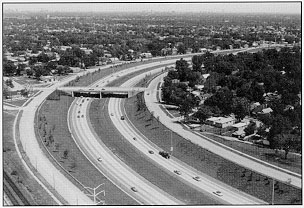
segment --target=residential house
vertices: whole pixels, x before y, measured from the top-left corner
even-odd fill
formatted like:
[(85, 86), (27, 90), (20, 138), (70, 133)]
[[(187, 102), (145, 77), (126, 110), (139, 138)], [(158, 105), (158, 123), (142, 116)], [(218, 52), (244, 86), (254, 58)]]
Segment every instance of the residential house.
[(206, 124), (211, 125), (215, 125), (215, 121), (217, 121), (221, 119), (222, 118), (224, 117), (211, 117), (207, 119), (206, 118), (206, 122), (205, 120)]
[(238, 122), (240, 123), (236, 123), (232, 125), (231, 124), (232, 130), (237, 131), (244, 131), (244, 130), (248, 125), (248, 123), (242, 122)]
[(258, 114), (267, 115), (265, 114), (269, 114), (274, 111), (270, 108), (264, 108), (264, 110), (263, 108), (261, 112), (258, 112)]
[(143, 58), (152, 58), (152, 54), (150, 53), (142, 53), (139, 55)]
[(225, 128), (234, 124), (235, 120), (235, 118), (229, 117), (225, 118), (222, 118), (219, 120), (214, 121), (214, 125), (219, 128)]

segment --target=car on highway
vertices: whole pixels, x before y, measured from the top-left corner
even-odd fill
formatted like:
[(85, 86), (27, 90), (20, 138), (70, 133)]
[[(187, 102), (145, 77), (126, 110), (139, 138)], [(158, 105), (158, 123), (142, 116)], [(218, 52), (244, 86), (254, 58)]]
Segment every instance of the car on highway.
[(151, 154), (153, 154), (155, 153), (151, 150), (147, 151)]
[(99, 85), (96, 85), (97, 88)]
[(132, 137), (134, 138), (132, 139), (136, 141), (137, 140), (136, 137)]
[(170, 157), (170, 154), (169, 153), (164, 151), (160, 151), (159, 154), (163, 157), (167, 159), (171, 158)]
[(197, 176), (192, 178), (197, 181), (201, 181), (201, 178)]
[(176, 175), (181, 175), (181, 172), (178, 170), (174, 170), (174, 173), (178, 174)]
[(81, 113), (79, 110), (78, 113)]
[(121, 120), (125, 120), (125, 117), (123, 116), (121, 116)]
[(131, 190), (135, 192), (139, 192), (138, 191), (135, 187), (131, 187)]
[(80, 116), (83, 118), (84, 116), (85, 115)]
[(113, 112), (112, 114), (111, 112), (111, 116), (114, 116)]
[(218, 191), (215, 191), (212, 193), (218, 196), (223, 196), (222, 192)]
[(78, 118), (80, 118), (79, 114), (77, 117)]
[(102, 162), (102, 160), (100, 156), (97, 160), (100, 162)]
[(92, 88), (88, 89), (91, 90), (95, 90)]

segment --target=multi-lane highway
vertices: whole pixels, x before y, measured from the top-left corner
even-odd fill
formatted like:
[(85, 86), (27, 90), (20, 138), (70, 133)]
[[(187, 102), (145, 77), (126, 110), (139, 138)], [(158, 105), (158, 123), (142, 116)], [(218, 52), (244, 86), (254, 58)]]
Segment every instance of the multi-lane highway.
[[(126, 165), (118, 158), (99, 140), (97, 136), (91, 128), (87, 120), (87, 115), (90, 98), (77, 98), (72, 104), (69, 111), (69, 127), (76, 143), (80, 149), (97, 169), (107, 177), (122, 190), (135, 199), (139, 204), (154, 205), (166, 205), (182, 204), (182, 202), (169, 195), (139, 175)], [(119, 71), (119, 76), (117, 74), (108, 76), (93, 85), (102, 86), (118, 77), (136, 71), (145, 69), (142, 67), (136, 69), (120, 72)]]
[[(87, 205), (93, 203), (91, 199), (88, 197), (60, 173), (48, 159), (41, 150), (35, 137), (34, 128), (34, 121), (35, 113), (38, 107), (48, 95), (52, 92), (57, 88), (76, 78), (77, 74), (70, 77), (43, 90), (43, 92), (33, 98), (31, 102), (25, 107), (22, 108), (23, 112), (20, 119), (19, 128), (20, 140), (28, 158), (32, 165), (37, 167), (37, 170), (46, 181), (65, 199), (68, 204), (83, 204)], [(116, 78), (113, 76), (123, 76), (124, 74), (120, 74), (112, 75), (112, 78), (108, 77), (108, 79), (103, 84), (110, 82)], [(162, 64), (169, 63), (173, 63), (176, 59), (174, 60), (172, 56), (170, 60), (162, 59)], [(185, 57), (190, 57), (196, 54), (191, 54), (184, 56), (176, 56), (176, 58)], [(156, 66), (161, 63), (152, 63), (148, 66)], [(136, 70), (141, 70), (144, 66), (138, 66)], [(225, 53), (232, 52), (236, 52), (233, 50), (223, 52)], [(54, 197), (56, 201), (60, 204), (60, 201)], [(41, 185), (43, 185), (47, 189), (41, 182), (37, 179)], [(173, 198), (167, 197), (176, 202)], [(18, 153), (21, 159), (20, 151)], [(104, 66), (99, 68), (105, 68)], [(69, 189), (69, 192), (65, 191)], [(23, 161), (24, 165), (26, 163)], [(28, 170), (30, 169), (26, 166)], [(17, 123), (15, 120), (15, 124)]]
[[(221, 203), (236, 204), (266, 204), (261, 200), (257, 199), (249, 195), (243, 193), (219, 182), (211, 179), (204, 174), (185, 164), (175, 158), (166, 159), (159, 155), (158, 153), (161, 149), (154, 144), (150, 142), (129, 122), (127, 118), (125, 120), (121, 120), (121, 116), (127, 116), (122, 107), (122, 99), (116, 98), (111, 98), (108, 104), (108, 111), (112, 121), (115, 126), (126, 139), (143, 154), (148, 157), (161, 168), (165, 170), (173, 175), (179, 175), (180, 179), (187, 184), (194, 187), (212, 197), (217, 197)], [(125, 87), (129, 87), (133, 86), (137, 83), (146, 75), (142, 74), (129, 80), (120, 86)], [(215, 194), (216, 191), (221, 191), (221, 196)], [(157, 73), (162, 69), (157, 69), (152, 72)], [(200, 177), (200, 181), (193, 179), (196, 177)], [(152, 150), (155, 154), (149, 154)]]
[(215, 141), (211, 140), (204, 136), (196, 134), (190, 131), (184, 129), (180, 127), (180, 124), (176, 123), (175, 120), (167, 116), (160, 108), (157, 98), (157, 87), (158, 83), (162, 81), (164, 74), (155, 79), (151, 82), (147, 90), (150, 93), (145, 93), (144, 96), (149, 111), (153, 111), (155, 116), (160, 118), (160, 122), (164, 124), (167, 128), (175, 132), (181, 136), (190, 140), (194, 143), (208, 150), (242, 166), (283, 182), (289, 181), (292, 185), (301, 188), (302, 181), (301, 179), (301, 175), (290, 171), (279, 168), (273, 165), (257, 159), (228, 147), (222, 144)]

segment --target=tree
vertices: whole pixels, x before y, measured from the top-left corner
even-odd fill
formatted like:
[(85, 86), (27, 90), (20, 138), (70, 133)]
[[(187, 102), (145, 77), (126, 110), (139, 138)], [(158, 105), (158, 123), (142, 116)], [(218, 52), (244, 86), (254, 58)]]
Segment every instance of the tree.
[(193, 88), (193, 87), (201, 82), (201, 73), (197, 71), (190, 71), (190, 73), (188, 75), (187, 79), (189, 82), (189, 87)]
[(48, 55), (44, 53), (40, 53), (37, 57), (38, 62), (46, 63), (50, 60), (49, 59)]
[(186, 48), (184, 44), (181, 44), (177, 46), (177, 53), (180, 54), (185, 54), (186, 52)]
[(203, 105), (203, 107), (202, 105), (194, 115), (195, 117), (199, 119), (201, 123), (202, 123), (211, 116), (212, 116), (213, 113), (212, 112), (211, 107)]
[(14, 88), (14, 86), (11, 79), (7, 79), (5, 82), (6, 85), (11, 88)]
[(204, 103), (205, 105), (212, 106), (216, 106), (226, 115), (231, 113), (232, 105), (232, 101), (233, 95), (231, 91), (226, 87), (224, 87), (217, 91), (215, 94), (208, 98), (207, 99)]
[(189, 70), (189, 65), (186, 60), (185, 61), (182, 57), (181, 59), (176, 61), (176, 68), (178, 75), (178, 79), (182, 82), (186, 81), (188, 80), (188, 76), (191, 72), (190, 68)]
[(8, 75), (9, 76), (13, 75), (16, 71), (16, 66), (14, 65), (15, 64), (9, 61), (5, 62), (3, 64), (3, 69), (4, 75)]
[(247, 134), (245, 135), (250, 135), (254, 133), (256, 129), (256, 123), (251, 121), (250, 121), (249, 125), (244, 129), (244, 132)]
[(22, 89), (21, 91), (21, 95), (25, 97), (29, 96), (28, 95), (28, 91), (26, 89)]
[(35, 73), (35, 78), (38, 80), (40, 80), (40, 78), (42, 75), (46, 75), (47, 73), (45, 69), (44, 71), (44, 68), (40, 65), (36, 65), (38, 66), (34, 66), (33, 69)]
[(182, 99), (180, 104), (179, 106), (179, 110), (181, 114), (182, 115), (183, 115), (185, 119), (187, 119), (189, 115), (189, 113), (193, 110), (191, 109), (195, 106), (196, 102), (194, 97), (190, 94), (189, 94), (183, 99)]
[(23, 71), (25, 69), (26, 65), (22, 63), (18, 65), (16, 69), (16, 75), (19, 76), (20, 76), (22, 70)]
[(301, 146), (301, 138), (300, 136), (288, 133), (284, 133), (280, 134), (277, 134), (272, 141), (272, 144), (270, 145), (276, 149), (283, 149), (285, 152), (285, 159), (287, 159), (287, 156), (289, 152), (291, 149), (295, 149)]
[(251, 96), (251, 100), (254, 101), (262, 103), (264, 102), (264, 98), (263, 96), (265, 92), (264, 87), (257, 84), (258, 83), (253, 83), (255, 84), (251, 85), (250, 90), (249, 92)]
[(194, 71), (198, 71), (201, 72), (201, 68), (203, 61), (203, 57), (201, 56), (194, 55), (192, 58), (192, 63), (193, 67), (192, 65)]
[(27, 70), (26, 68), (26, 73), (28, 77), (32, 76), (34, 74), (34, 70), (30, 68), (28, 68)]
[(249, 115), (249, 110), (250, 104), (248, 99), (244, 97), (237, 97), (232, 99), (232, 111), (235, 115), (237, 120), (241, 120), (247, 115)]

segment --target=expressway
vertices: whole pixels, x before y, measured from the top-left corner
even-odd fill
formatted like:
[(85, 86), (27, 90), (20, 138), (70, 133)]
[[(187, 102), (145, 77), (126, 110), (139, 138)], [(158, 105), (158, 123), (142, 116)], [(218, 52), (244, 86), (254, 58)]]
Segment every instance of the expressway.
[[(110, 98), (108, 105), (108, 110), (111, 119), (114, 125), (125, 138), (144, 155), (149, 158), (161, 168), (167, 171), (169, 174), (176, 175), (175, 171), (179, 171), (178, 174), (181, 180), (186, 184), (192, 186), (211, 197), (217, 197), (221, 203), (228, 204), (248, 205), (251, 204), (265, 204), (265, 202), (249, 195), (241, 192), (235, 189), (208, 177), (204, 174), (180, 161), (175, 158), (169, 159), (165, 159), (157, 153), (162, 150), (154, 144), (150, 142), (129, 122), (127, 118), (124, 120), (120, 119), (122, 115), (127, 116), (122, 107), (123, 100), (118, 98)], [(129, 80), (120, 86), (125, 87), (130, 87), (135, 85), (140, 80), (145, 77), (144, 73)], [(222, 197), (214, 194), (215, 191), (221, 191)], [(150, 73), (157, 73), (162, 69), (157, 69)], [(194, 177), (200, 177), (201, 181), (196, 181)], [(156, 154), (150, 154), (149, 151), (152, 151)]]
[[(72, 104), (69, 110), (68, 117), (68, 121), (69, 127), (75, 141), (79, 148), (83, 153), (99, 171), (105, 175), (122, 190), (136, 200), (139, 204), (152, 205), (169, 205), (182, 204), (182, 202), (167, 194), (135, 172), (127, 166), (118, 158), (101, 142), (91, 129), (87, 121), (88, 109), (90, 103), (88, 98), (77, 98)], [(108, 80), (113, 80), (116, 76), (110, 75), (94, 84), (101, 86), (108, 82)], [(120, 76), (130, 73), (135, 71), (129, 69), (128, 71), (120, 72)], [(133, 69), (137, 71), (141, 69)]]
[[(33, 98), (31, 102), (27, 106), (23, 108), (19, 125), (20, 140), (24, 150), (30, 162), (34, 166), (36, 166), (39, 173), (47, 182), (50, 185), (65, 199), (68, 204), (72, 205), (81, 204), (85, 205), (92, 204), (92, 200), (83, 193), (62, 174), (56, 168), (48, 159), (40, 148), (35, 135), (34, 127), (34, 123), (35, 113), (39, 106), (45, 99), (45, 98), (57, 88), (64, 85), (70, 81), (75, 79), (78, 75), (76, 74), (61, 81), (43, 90), (40, 94)], [(19, 148), (17, 145), (16, 133), (14, 133), (14, 138), (17, 151), (20, 158), (22, 159)], [(188, 54), (184, 56), (182, 55), (175, 57), (190, 57), (196, 54)], [(110, 67), (108, 66), (105, 67), (97, 67), (93, 70), (89, 71), (96, 71), (100, 68), (102, 69)], [(40, 180), (35, 177), (40, 184), (50, 193)], [(168, 62), (174, 62), (173, 57), (168, 57)], [(29, 171), (28, 165), (22, 160), (25, 166)], [(232, 52), (235, 50), (224, 51), (227, 52)], [(17, 123), (15, 119), (14, 125), (15, 127)], [(165, 63), (164, 58), (161, 62)], [(83, 75), (90, 72), (86, 71)], [(110, 79), (105, 82), (109, 82), (112, 80)], [(60, 204), (60, 203), (56, 198), (55, 200)], [(31, 175), (34, 175), (31, 170)], [(169, 58), (173, 58), (170, 61)], [(155, 64), (155, 66), (159, 64)], [(65, 190), (69, 190), (68, 192)]]
[[(259, 204), (264, 203), (259, 200), (255, 199), (251, 199), (254, 197), (250, 197), (246, 196), (244, 201), (240, 200), (240, 197), (235, 198), (235, 199), (227, 194), (227, 200), (228, 204), (230, 200), (230, 203), (249, 204), (253, 204), (257, 203)], [(111, 82), (112, 81), (117, 77), (123, 76), (127, 74), (128, 73), (124, 71), (117, 74), (113, 74), (110, 76), (104, 79), (98, 83), (98, 86), (103, 86), (107, 83)], [(215, 191), (211, 191), (219, 188), (215, 187), (212, 187), (209, 189), (209, 193), (213, 193)], [(163, 64), (172, 62), (172, 60), (166, 60), (168, 61), (163, 61)], [(132, 72), (140, 70), (144, 67), (138, 67), (138, 69), (137, 70), (133, 69)], [(153, 64), (148, 64), (151, 66), (155, 66), (159, 64), (151, 63)], [(96, 161), (96, 155), (95, 158), (92, 156), (91, 157), (95, 159), (91, 159), (91, 161), (94, 160)], [(222, 186), (220, 189), (225, 191)], [(193, 178), (191, 178), (191, 182), (193, 183)], [(227, 193), (232, 191), (230, 190), (225, 192), (227, 192)], [(89, 155), (89, 153), (86, 154)], [(247, 199), (250, 198), (250, 200)], [(130, 69), (129, 72), (131, 71)], [(89, 138), (91, 138), (90, 136)], [(192, 175), (194, 175), (193, 173)], [(223, 198), (225, 198), (224, 196)], [(172, 173), (172, 170), (171, 171)], [(239, 202), (236, 202), (237, 201)]]
[(157, 99), (157, 87), (158, 83), (162, 81), (165, 75), (159, 76), (151, 82), (146, 93), (144, 95), (147, 107), (150, 112), (154, 111), (154, 116), (160, 118), (160, 122), (164, 124), (167, 128), (175, 132), (181, 136), (202, 147), (233, 162), (249, 169), (253, 170), (262, 174), (283, 182), (290, 181), (290, 184), (296, 187), (301, 188), (302, 181), (301, 179), (301, 175), (292, 172), (275, 166), (235, 150), (224, 145), (199, 134), (196, 134), (188, 130), (181, 128), (180, 124), (176, 123), (175, 120), (167, 116), (160, 108), (159, 103)]

